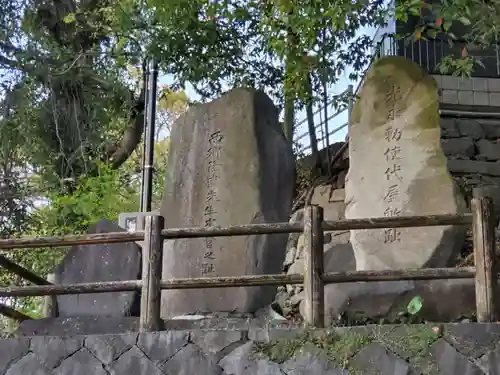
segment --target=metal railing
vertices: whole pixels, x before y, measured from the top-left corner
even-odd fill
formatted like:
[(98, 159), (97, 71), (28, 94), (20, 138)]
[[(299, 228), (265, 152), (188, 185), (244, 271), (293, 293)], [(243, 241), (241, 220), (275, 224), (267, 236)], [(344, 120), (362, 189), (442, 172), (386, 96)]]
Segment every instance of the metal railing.
[[(448, 215), (407, 216), (331, 221), (323, 221), (323, 209), (319, 206), (306, 206), (303, 221), (299, 223), (277, 223), (257, 224), (223, 227), (164, 229), (164, 219), (160, 216), (147, 216), (144, 231), (94, 234), (82, 236), (74, 236), (0, 240), (0, 250), (8, 251), (21, 248), (54, 247), (73, 245), (116, 243), (144, 240), (142, 251), (142, 279), (136, 280), (67, 284), (61, 285), (44, 280), (44, 285), (16, 286), (0, 286), (0, 297), (52, 296), (59, 295), (131, 291), (141, 291), (140, 331), (153, 331), (161, 329), (160, 308), (161, 290), (177, 289), (241, 287), (272, 285), (303, 284), (305, 293), (305, 323), (317, 327), (324, 327), (324, 285), (335, 283), (376, 281), (420, 280), (475, 278), (477, 318), (479, 322), (495, 321), (496, 317), (495, 299), (498, 295), (494, 290), (498, 285), (494, 276), (495, 222), (493, 200), (488, 197), (477, 197), (472, 200), (472, 214)], [(372, 271), (324, 272), (323, 263), (324, 231), (395, 228), (471, 224), (473, 225), (475, 267)], [(163, 241), (176, 239), (274, 234), (303, 233), (305, 241), (305, 257), (303, 274), (281, 274), (222, 277), (178, 278), (161, 280), (163, 249)], [(3, 304), (0, 308), (0, 313), (19, 320), (31, 319)], [(7, 269), (21, 276), (15, 269)], [(38, 284), (32, 276), (31, 281)]]
[[(474, 76), (479, 77), (500, 78), (500, 44), (496, 43), (491, 49), (481, 50), (471, 50), (471, 46), (464, 41), (455, 41), (451, 47), (447, 40), (437, 39), (415, 40), (411, 38), (397, 39), (393, 34), (385, 34), (375, 46), (372, 59), (368, 67), (363, 74), (361, 80), (354, 91), (351, 85), (342, 95), (348, 94), (349, 100), (349, 105), (342, 107), (326, 119), (323, 119), (315, 126), (318, 143), (323, 142), (322, 146), (325, 148), (329, 146), (325, 141), (331, 136), (348, 126), (348, 120), (338, 125), (332, 130), (328, 132), (328, 138), (325, 134), (325, 129), (330, 128), (329, 122), (338, 118), (343, 114), (347, 113), (348, 119), (350, 112), (347, 107), (352, 107), (362, 85), (365, 74), (374, 62), (378, 59), (385, 56), (403, 56), (417, 63), (429, 73), (441, 75), (439, 68), (440, 64), (446, 56), (459, 54), (466, 45), (469, 49), (469, 54), (479, 58), (483, 66), (477, 66), (473, 73)], [(306, 154), (310, 153), (310, 144), (305, 144), (298, 148), (299, 152)], [(299, 142), (309, 136), (308, 131), (300, 134), (295, 138), (295, 142)], [(299, 127), (307, 122), (307, 117), (298, 122), (296, 126)], [(324, 110), (325, 104), (313, 114), (319, 114)], [(333, 106), (333, 100), (331, 100), (325, 105), (329, 107)]]

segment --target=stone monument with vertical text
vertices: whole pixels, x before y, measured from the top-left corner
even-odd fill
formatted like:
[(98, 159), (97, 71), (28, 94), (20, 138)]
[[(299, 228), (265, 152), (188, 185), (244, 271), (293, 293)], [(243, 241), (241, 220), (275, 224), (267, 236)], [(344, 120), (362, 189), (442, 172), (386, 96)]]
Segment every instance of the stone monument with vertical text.
[[(350, 167), (346, 182), (346, 218), (351, 219), (361, 218), (464, 213), (465, 204), (454, 183), (447, 167), (447, 162), (440, 145), (440, 122), (436, 84), (433, 78), (427, 74), (415, 63), (403, 57), (392, 56), (383, 58), (376, 62), (368, 72), (359, 98), (353, 109), (349, 130), (349, 145)], [(434, 227), (361, 230), (351, 230), (351, 242), (353, 246), (358, 270), (375, 270), (449, 266), (462, 249), (465, 233), (464, 228), (451, 226)]]
[[(287, 142), (278, 121), (278, 111), (265, 93), (246, 89), (235, 89), (210, 103), (194, 106), (176, 122), (172, 131), (165, 186), (164, 198), (160, 212), (164, 217), (168, 228), (226, 226), (270, 222), (287, 222), (290, 213), (294, 188), (294, 160), (291, 148)], [(201, 277), (234, 276), (280, 273), (288, 235), (259, 235), (175, 240), (165, 241), (163, 261), (163, 279)], [(182, 290), (163, 290), (162, 295), (162, 318), (191, 313), (230, 312), (251, 313), (273, 302), (276, 287), (230, 288)]]

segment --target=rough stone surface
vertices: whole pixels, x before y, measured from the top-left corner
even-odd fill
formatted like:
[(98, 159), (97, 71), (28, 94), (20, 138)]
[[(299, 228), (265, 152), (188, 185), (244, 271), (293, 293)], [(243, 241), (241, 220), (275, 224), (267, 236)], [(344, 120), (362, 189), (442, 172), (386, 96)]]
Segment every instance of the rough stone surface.
[[(292, 151), (287, 142), (279, 125), (277, 109), (264, 93), (243, 89), (235, 89), (210, 103), (193, 107), (179, 120), (173, 131), (165, 187), (164, 200), (160, 212), (166, 219), (166, 226), (174, 228), (196, 226), (217, 226), (286, 221), (291, 213), (295, 164)], [(279, 273), (285, 257), (287, 235), (262, 235), (258, 236), (178, 240), (166, 241), (163, 260), (163, 279), (176, 278), (224, 276), (235, 276)], [(162, 291), (162, 317), (166, 318), (187, 313), (225, 311), (252, 313), (272, 302), (276, 292), (276, 287), (229, 288), (225, 289), (189, 290)]]
[[(61, 263), (55, 270), (57, 283), (66, 284), (92, 282), (121, 281), (140, 279), (141, 267), (141, 249), (137, 244), (131, 242), (125, 243), (73, 246)], [(57, 295), (58, 313), (61, 317), (93, 315), (112, 316), (128, 316), (137, 314), (138, 298), (138, 292), (112, 292), (103, 293), (72, 295)], [(88, 230), (90, 234), (126, 231), (113, 222), (103, 219)]]
[(328, 323), (335, 323), (341, 314), (358, 318), (356, 319), (377, 318), (396, 319), (400, 312), (406, 311), (406, 307), (413, 297), (419, 296), (426, 300), (418, 314), (421, 319), (439, 322), (456, 321), (465, 316), (470, 316), (475, 310), (475, 288), (473, 280), (463, 279), (455, 280), (440, 280), (392, 283), (388, 282), (332, 284), (325, 286), (325, 316)]
[(22, 336), (39, 336), (37, 335), (68, 336), (86, 334), (108, 334), (129, 332), (138, 331), (139, 325), (139, 318), (133, 317), (117, 317), (95, 316), (83, 316), (81, 317), (69, 317), (47, 318), (30, 320), (26, 320), (20, 323), (19, 327), (16, 333)]
[[(440, 130), (436, 82), (415, 63), (402, 57), (390, 56), (378, 60), (367, 74), (360, 96), (353, 109), (350, 127), (350, 141), (349, 148), (350, 166), (346, 182), (346, 218), (351, 219), (390, 216), (405, 216), (435, 214), (454, 214), (464, 212), (466, 207), (448, 171), (446, 159), (440, 147)], [(444, 226), (438, 227), (367, 230), (351, 230), (351, 240), (358, 270), (374, 270), (428, 267), (439, 267), (451, 265), (462, 248), (465, 236), (465, 229), (461, 227)]]
[[(0, 339), (0, 375), (89, 375), (172, 375), (314, 375), (318, 374), (333, 375), (418, 375), (473, 375), (498, 374), (500, 367), (500, 329), (496, 323), (488, 324), (471, 323), (467, 324), (378, 325), (309, 330), (301, 328), (266, 328), (247, 336), (245, 330), (206, 330), (176, 331), (137, 334), (76, 336), (66, 338), (48, 337)], [(201, 341), (203, 337), (208, 338), (206, 342)], [(44, 344), (45, 349), (38, 349)]]
[(296, 355), (296, 356), (287, 360), (282, 367), (284, 372), (289, 375), (312, 375), (316, 374), (333, 375), (343, 375), (347, 372), (334, 367), (330, 362), (325, 352), (317, 348), (311, 344), (306, 344)]

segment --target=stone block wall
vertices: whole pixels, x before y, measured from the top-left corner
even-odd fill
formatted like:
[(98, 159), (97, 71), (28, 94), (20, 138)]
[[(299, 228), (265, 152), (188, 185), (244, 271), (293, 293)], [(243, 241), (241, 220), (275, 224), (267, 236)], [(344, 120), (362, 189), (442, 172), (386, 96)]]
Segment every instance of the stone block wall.
[(441, 123), (442, 133), (441, 137), (442, 141), (442, 148), (448, 159), (448, 163), (449, 169), (453, 176), (463, 185), (470, 189), (478, 185), (500, 184), (500, 120), (456, 118), (442, 118)]
[(0, 375), (42, 375), (49, 374), (68, 375), (79, 374), (109, 375), (175, 375), (294, 375), (309, 374), (344, 375), (379, 374), (387, 375), (424, 374), (462, 375), (498, 374), (500, 369), (500, 324), (487, 324), (463, 324), (424, 325), (368, 326), (307, 331), (297, 328), (284, 327), (231, 330), (175, 330), (143, 334), (131, 333), (112, 335), (93, 335), (66, 337), (40, 336), (0, 340)]

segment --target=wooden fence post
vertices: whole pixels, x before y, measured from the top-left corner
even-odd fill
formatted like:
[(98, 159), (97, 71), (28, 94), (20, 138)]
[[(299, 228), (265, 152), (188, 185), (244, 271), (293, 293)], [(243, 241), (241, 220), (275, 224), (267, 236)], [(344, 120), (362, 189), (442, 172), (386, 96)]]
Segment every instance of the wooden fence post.
[(476, 306), (477, 322), (489, 322), (496, 321), (497, 312), (495, 303), (498, 297), (497, 290), (497, 278), (494, 272), (495, 266), (495, 221), (493, 200), (489, 197), (483, 196), (475, 196), (471, 202), (471, 207), (473, 218), (473, 235), (474, 257), (476, 274), (475, 279)]
[[(43, 317), (47, 318), (56, 317), (57, 317), (57, 296), (55, 295), (48, 295), (44, 297), (43, 312)], [(56, 277), (54, 273), (51, 273), (47, 274), (47, 281), (53, 284), (57, 283), (56, 282)]]
[(323, 262), (323, 250), (324, 244), (322, 224), (323, 222), (323, 208), (316, 205), (305, 206), (304, 213), (304, 278), (305, 308), (305, 323), (317, 328), (324, 328), (324, 290), (323, 275), (324, 271)]
[(161, 292), (160, 286), (162, 270), (163, 240), (161, 236), (161, 231), (164, 226), (164, 219), (162, 216), (155, 215), (145, 217), (144, 240), (142, 250), (142, 286), (141, 297), (140, 320), (140, 332), (150, 332), (160, 330), (161, 321), (160, 314)]

